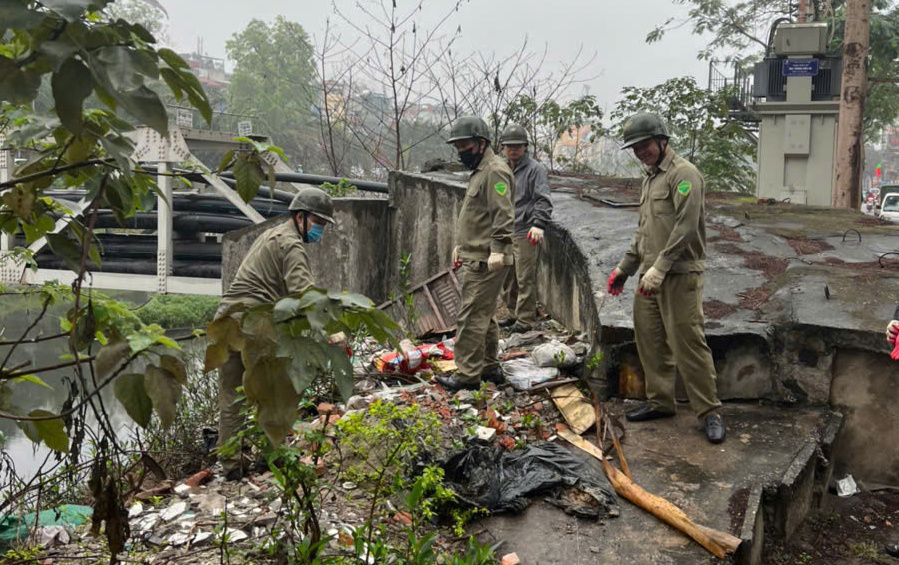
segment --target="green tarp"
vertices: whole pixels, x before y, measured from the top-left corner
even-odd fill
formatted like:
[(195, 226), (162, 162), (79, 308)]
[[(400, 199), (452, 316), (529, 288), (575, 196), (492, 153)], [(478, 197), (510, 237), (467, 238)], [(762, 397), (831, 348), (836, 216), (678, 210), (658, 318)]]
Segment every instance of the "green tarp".
[(33, 512), (20, 516), (8, 516), (0, 522), (0, 551), (6, 551), (18, 540), (25, 539), (34, 526), (36, 518), (39, 527), (59, 525), (75, 527), (85, 524), (91, 519), (93, 512), (93, 507), (78, 505), (62, 505), (57, 508), (43, 511), (38, 514)]

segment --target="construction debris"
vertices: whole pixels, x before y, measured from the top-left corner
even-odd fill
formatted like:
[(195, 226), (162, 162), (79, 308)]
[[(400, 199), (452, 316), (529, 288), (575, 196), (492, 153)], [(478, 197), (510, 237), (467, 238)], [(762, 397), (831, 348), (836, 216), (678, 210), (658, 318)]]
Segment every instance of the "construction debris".
[(588, 400), (585, 394), (578, 389), (573, 383), (552, 389), (550, 394), (554, 402), (562, 414), (566, 422), (573, 432), (579, 435), (583, 433), (593, 426), (596, 421), (596, 416), (593, 407)]
[(724, 558), (737, 550), (742, 540), (730, 534), (696, 524), (679, 508), (661, 497), (645, 491), (622, 472), (612, 466), (606, 459), (601, 449), (570, 430), (560, 430), (557, 435), (601, 461), (606, 476), (618, 494), (689, 536), (718, 558)]

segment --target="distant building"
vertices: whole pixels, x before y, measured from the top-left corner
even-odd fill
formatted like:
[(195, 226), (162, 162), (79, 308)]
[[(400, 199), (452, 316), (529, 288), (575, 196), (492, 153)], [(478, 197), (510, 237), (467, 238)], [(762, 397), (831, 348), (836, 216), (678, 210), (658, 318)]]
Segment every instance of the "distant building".
[(180, 55), (189, 65), (193, 73), (197, 76), (200, 83), (206, 88), (213, 88), (222, 89), (226, 88), (230, 82), (230, 76), (225, 69), (225, 60), (195, 53), (182, 53)]

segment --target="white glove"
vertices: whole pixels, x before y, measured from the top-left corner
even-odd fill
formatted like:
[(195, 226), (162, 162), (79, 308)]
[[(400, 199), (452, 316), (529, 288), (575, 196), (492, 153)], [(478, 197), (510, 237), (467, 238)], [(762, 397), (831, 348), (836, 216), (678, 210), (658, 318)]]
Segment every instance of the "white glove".
[(452, 257), (452, 265), (454, 269), (460, 267), (462, 262), (459, 258), (459, 247), (457, 246), (453, 248)]
[(646, 296), (652, 296), (659, 290), (665, 278), (665, 274), (654, 267), (651, 267), (643, 276), (638, 287), (638, 292)]
[(537, 245), (541, 243), (544, 237), (544, 230), (536, 227), (532, 227), (527, 234), (527, 238), (529, 242), (533, 245)]
[(489, 257), (487, 262), (488, 270), (493, 271), (498, 270), (504, 267), (504, 254), (500, 253), (490, 253)]
[(892, 344), (895, 343), (896, 339), (899, 334), (899, 320), (892, 320), (888, 325), (886, 331), (886, 337), (888, 342)]

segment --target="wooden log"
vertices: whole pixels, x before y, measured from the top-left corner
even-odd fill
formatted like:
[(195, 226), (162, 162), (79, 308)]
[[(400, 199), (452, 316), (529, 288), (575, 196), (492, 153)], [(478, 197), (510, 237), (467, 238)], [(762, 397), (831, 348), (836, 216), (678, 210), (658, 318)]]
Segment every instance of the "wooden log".
[(569, 430), (560, 430), (557, 434), (580, 449), (592, 455), (601, 461), (605, 473), (616, 492), (621, 496), (654, 515), (661, 520), (689, 536), (718, 558), (723, 558), (735, 552), (741, 543), (740, 539), (727, 533), (696, 524), (690, 520), (682, 510), (663, 498), (646, 491), (606, 461), (601, 449)]

